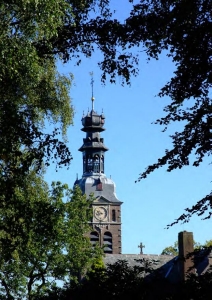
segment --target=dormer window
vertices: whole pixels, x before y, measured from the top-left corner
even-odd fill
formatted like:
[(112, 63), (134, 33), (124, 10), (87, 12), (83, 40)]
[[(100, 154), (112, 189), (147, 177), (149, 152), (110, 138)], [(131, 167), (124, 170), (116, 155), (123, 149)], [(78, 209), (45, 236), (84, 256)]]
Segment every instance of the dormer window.
[(103, 186), (101, 181), (100, 178), (99, 178), (96, 183), (96, 191), (102, 191), (103, 190)]

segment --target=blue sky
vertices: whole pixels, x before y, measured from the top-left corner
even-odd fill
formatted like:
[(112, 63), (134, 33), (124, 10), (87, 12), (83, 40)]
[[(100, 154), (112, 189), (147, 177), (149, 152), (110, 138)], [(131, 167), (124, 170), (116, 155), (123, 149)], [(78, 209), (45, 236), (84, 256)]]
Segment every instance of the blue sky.
[[(150, 124), (154, 121), (164, 115), (163, 108), (170, 100), (166, 98), (160, 98), (156, 96), (160, 89), (170, 78), (175, 68), (165, 53), (161, 55), (159, 61), (153, 60), (147, 63), (145, 54), (140, 52), (139, 76), (132, 78), (131, 86), (121, 86), (121, 80), (117, 78), (117, 83), (112, 85), (107, 81), (103, 87), (100, 79), (101, 73), (97, 65), (101, 57), (97, 51), (91, 59), (84, 58), (80, 66), (76, 66), (71, 62), (63, 66), (59, 65), (59, 70), (66, 74), (70, 72), (74, 74), (74, 81), (70, 93), (75, 111), (74, 124), (68, 131), (68, 142), (73, 158), (69, 169), (64, 168), (56, 172), (52, 165), (47, 172), (46, 177), (47, 181), (59, 180), (72, 186), (76, 178), (76, 174), (82, 177), (82, 156), (78, 149), (82, 144), (83, 135), (81, 121), (83, 109), (86, 113), (91, 106), (91, 89), (89, 72), (94, 71), (94, 86), (95, 108), (100, 114), (103, 108), (106, 119), (105, 124), (106, 131), (101, 134), (109, 150), (105, 158), (105, 174), (116, 182), (116, 192), (119, 199), (124, 202), (122, 206), (122, 253), (139, 253), (138, 245), (141, 241), (145, 245), (144, 254), (160, 254), (163, 248), (172, 244), (177, 240), (178, 232), (185, 230), (193, 232), (195, 241), (202, 243), (212, 238), (211, 231), (211, 220), (201, 221), (201, 217), (193, 217), (189, 223), (176, 225), (167, 230), (166, 226), (183, 213), (184, 208), (189, 207), (207, 194), (211, 189), (211, 169), (209, 158), (205, 159), (201, 166), (197, 168), (190, 166), (168, 173), (165, 166), (157, 170), (139, 183), (135, 183), (140, 173), (150, 164), (156, 162), (159, 157), (163, 155), (166, 148), (171, 149), (171, 140), (168, 136), (181, 128), (181, 124), (173, 124), (166, 133), (162, 133), (162, 126)], [(118, 1), (112, 1), (117, 13), (120, 18), (126, 17), (128, 8), (127, 1), (125, 6), (119, 8)]]

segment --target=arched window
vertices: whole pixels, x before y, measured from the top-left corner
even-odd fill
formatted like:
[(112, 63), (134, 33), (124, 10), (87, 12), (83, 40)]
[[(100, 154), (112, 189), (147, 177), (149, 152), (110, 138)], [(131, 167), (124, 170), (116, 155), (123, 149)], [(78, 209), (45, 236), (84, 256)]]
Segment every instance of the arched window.
[(90, 241), (93, 247), (95, 247), (96, 244), (99, 243), (99, 236), (98, 232), (94, 231), (90, 233)]
[(87, 162), (87, 170), (88, 172), (92, 172), (93, 170), (93, 160), (91, 156), (89, 154)]
[(95, 173), (99, 173), (99, 168), (100, 164), (99, 157), (97, 154), (94, 156), (94, 171)]
[(112, 254), (113, 250), (112, 239), (112, 234), (109, 232), (105, 232), (104, 234), (103, 241), (104, 249), (104, 253)]
[(101, 155), (101, 160), (100, 161), (101, 167), (100, 165), (101, 173), (104, 173), (104, 157), (105, 156)]
[(85, 173), (87, 171), (86, 166), (87, 161), (86, 158), (86, 153), (84, 150), (83, 155), (83, 173)]
[(114, 208), (112, 211), (112, 221), (115, 222), (116, 222), (116, 212)]

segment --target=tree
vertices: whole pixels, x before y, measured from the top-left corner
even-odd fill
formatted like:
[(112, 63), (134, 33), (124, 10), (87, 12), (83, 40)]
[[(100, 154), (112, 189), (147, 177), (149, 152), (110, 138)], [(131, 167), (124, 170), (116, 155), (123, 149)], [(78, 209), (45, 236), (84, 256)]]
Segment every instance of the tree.
[[(190, 164), (189, 156), (192, 151), (196, 151), (196, 160), (192, 163), (197, 167), (206, 155), (211, 154), (211, 101), (209, 93), (211, 85), (211, 2), (206, 0), (192, 1), (192, 5), (188, 5), (187, 1), (165, 1), (145, 0), (134, 6), (129, 17), (122, 24), (114, 18), (109, 8), (110, 0), (84, 1), (66, 0), (28, 1), (23, 0), (14, 2), (3, 1), (0, 5), (0, 33), (0, 64), (1, 68), (0, 79), (1, 105), (0, 114), (0, 204), (2, 227), (0, 234), (0, 242), (10, 257), (17, 246), (23, 249), (27, 246), (28, 238), (19, 222), (23, 215), (18, 206), (18, 189), (22, 190), (34, 165), (38, 175), (44, 161), (47, 166), (52, 159), (62, 165), (70, 163), (71, 156), (64, 142), (59, 140), (57, 126), (59, 126), (64, 136), (68, 125), (72, 124), (73, 110), (70, 103), (69, 90), (71, 79), (57, 72), (56, 63), (60, 58), (64, 62), (76, 58), (80, 64), (80, 55), (91, 56), (97, 47), (104, 56), (99, 65), (102, 70), (102, 80), (109, 76), (111, 82), (115, 82), (116, 75), (120, 76), (130, 84), (130, 75), (137, 75), (137, 56), (132, 54), (130, 47), (143, 45), (149, 57), (157, 58), (161, 50), (166, 50), (176, 65), (175, 75), (160, 92), (160, 96), (169, 95), (173, 101), (165, 108), (167, 116), (155, 122), (167, 127), (170, 122), (185, 122), (184, 130), (173, 135), (173, 149), (166, 151), (165, 155), (140, 175), (140, 180), (159, 167), (168, 164), (168, 171)], [(193, 213), (201, 214), (209, 208), (212, 199), (209, 194), (177, 220), (188, 220)], [(51, 133), (45, 131), (45, 124), (48, 121), (55, 124)], [(190, 100), (191, 105), (186, 109), (184, 100)], [(44, 213), (46, 207), (41, 207)]]
[[(54, 122), (59, 122), (64, 135), (67, 128), (72, 122), (73, 110), (70, 104), (69, 90), (71, 82), (69, 78), (58, 73), (56, 67), (56, 58), (52, 55), (44, 57), (39, 57), (35, 47), (34, 43), (44, 36), (50, 37), (55, 34), (58, 27), (61, 23), (61, 19), (64, 12), (59, 9), (60, 6), (65, 4), (64, 1), (57, 1), (57, 5), (52, 5), (51, 1), (40, 2), (32, 1), (24, 1), (14, 4), (2, 1), (1, 6), (0, 22), (1, 34), (0, 50), (1, 54), (0, 62), (1, 68), (0, 80), (1, 102), (1, 113), (0, 117), (1, 125), (1, 160), (8, 162), (12, 158), (7, 156), (11, 153), (20, 158), (21, 156), (20, 145), (26, 150), (30, 150), (31, 158), (24, 153), (23, 160), (42, 159), (45, 155), (41, 152), (44, 151), (46, 156), (50, 156), (48, 145), (54, 144), (53, 137), (49, 134), (44, 134), (43, 130), (45, 119)], [(9, 118), (11, 123), (6, 122)]]
[[(165, 155), (140, 174), (139, 181), (157, 168), (168, 164), (168, 171), (190, 164), (198, 166), (206, 156), (211, 154), (211, 108), (210, 89), (212, 80), (211, 71), (211, 2), (207, 0), (192, 1), (192, 6), (185, 1), (164, 1), (146, 0), (134, 5), (129, 17), (122, 23), (115, 19), (110, 9), (110, 0), (98, 1), (91, 0), (86, 2), (82, 1), (50, 0), (46, 1), (24, 1), (14, 4), (2, 3), (0, 17), (1, 39), (0, 50), (2, 54), (1, 59), (1, 93), (3, 97), (3, 112), (8, 112), (4, 120), (10, 115), (13, 116), (10, 133), (2, 147), (4, 151), (1, 155), (2, 159), (8, 161), (7, 153), (12, 153), (20, 156), (20, 149), (9, 148), (9, 139), (18, 141), (31, 151), (22, 159), (23, 165), (35, 158), (39, 161), (50, 155), (52, 150), (62, 150), (63, 156), (61, 163), (68, 163), (71, 157), (66, 155), (66, 149), (53, 137), (43, 135), (38, 126), (46, 117), (64, 123), (63, 131), (71, 121), (72, 113), (67, 95), (67, 78), (56, 73), (55, 65), (56, 59), (61, 59), (65, 62), (77, 58), (80, 64), (80, 54), (90, 57), (97, 47), (101, 52), (104, 58), (98, 64), (102, 70), (102, 80), (109, 76), (111, 82), (115, 82), (116, 75), (120, 76), (130, 84), (131, 75), (136, 75), (138, 58), (131, 51), (132, 47), (142, 45), (148, 56), (158, 59), (160, 53), (165, 50), (176, 66), (176, 70), (173, 77), (161, 90), (159, 96), (170, 96), (172, 102), (164, 109), (167, 115), (155, 122), (166, 127), (173, 122), (180, 122), (185, 124), (183, 130), (172, 135), (173, 149), (165, 151)], [(179, 217), (176, 222), (188, 220), (194, 212), (201, 215), (209, 209), (209, 214), (205, 217), (210, 217), (211, 194), (209, 194), (192, 207), (187, 209), (187, 213)], [(1, 121), (3, 137), (8, 133), (8, 127)], [(193, 151), (196, 155), (196, 159), (192, 163), (190, 155)], [(24, 132), (21, 126), (16, 129), (17, 120), (23, 123)], [(35, 148), (35, 140), (39, 142)], [(190, 104), (186, 107), (187, 99)], [(15, 140), (16, 134), (20, 138)]]
[[(84, 198), (81, 202), (76, 200), (83, 197), (77, 188), (72, 196), (67, 188), (63, 185), (57, 184), (50, 191), (42, 178), (42, 165), (48, 166), (52, 160), (57, 162), (59, 166), (69, 164), (71, 159), (70, 153), (64, 142), (67, 127), (72, 123), (73, 113), (69, 93), (71, 78), (58, 73), (56, 65), (57, 60), (67, 61), (72, 55), (77, 57), (82, 53), (89, 57), (94, 50), (95, 43), (105, 55), (102, 65), (103, 79), (113, 66), (113, 56), (116, 52), (114, 42), (106, 32), (110, 27), (115, 30), (118, 24), (115, 20), (110, 20), (109, 0), (97, 1), (92, 0), (86, 1), (64, 0), (28, 1), (24, 0), (14, 2), (2, 1), (0, 5), (0, 64), (1, 68), (0, 77), (0, 213), (0, 250), (1, 254), (0, 263), (1, 267), (0, 278), (2, 285), (1, 289), (2, 297), (20, 299), (27, 295), (30, 299), (43, 293), (49, 288), (53, 287), (57, 279), (79, 278), (82, 271), (92, 253), (88, 241), (83, 234), (86, 228), (87, 220), (83, 214), (88, 204)], [(62, 203), (62, 197), (64, 190), (72, 198), (72, 202)], [(129, 71), (120, 65), (119, 72), (129, 80)], [(48, 132), (44, 129), (47, 122), (53, 127), (52, 132)], [(91, 15), (99, 9), (95, 20)], [(59, 140), (62, 134), (63, 140)]]
[(177, 256), (178, 254), (178, 242), (176, 241), (173, 246), (171, 246), (165, 247), (161, 253), (161, 255), (170, 255)]
[(206, 240), (205, 244), (202, 246), (207, 247), (212, 247), (212, 240)]
[[(76, 299), (104, 299), (102, 300), (111, 299), (123, 299), (126, 295), (134, 299), (151, 300), (157, 299), (164, 300), (175, 300), (179, 299), (190, 300), (197, 300), (201, 299), (206, 300), (210, 299), (212, 279), (211, 272), (207, 272), (200, 276), (197, 276), (193, 274), (185, 281), (177, 283), (172, 283), (165, 279), (157, 277), (150, 282), (144, 280), (137, 274), (135, 274), (134, 270), (122, 263), (117, 271), (113, 266), (113, 275), (117, 274), (115, 278), (119, 278), (121, 272), (122, 276), (122, 282), (114, 280), (106, 283), (100, 276), (98, 281), (99, 285), (95, 285), (95, 282), (90, 282), (84, 283), (76, 289), (72, 288), (70, 291), (61, 289), (58, 295), (51, 293), (51, 295), (44, 297), (38, 299), (41, 300), (61, 300)], [(115, 292), (122, 291), (119, 295)]]
[[(212, 62), (211, 58), (212, 46), (211, 34), (212, 6), (212, 2), (207, 0), (187, 2), (189, 1), (166, 1), (145, 0), (134, 6), (130, 17), (126, 21), (127, 32), (125, 37), (128, 42), (134, 45), (138, 43), (143, 42), (149, 57), (158, 59), (161, 52), (166, 50), (167, 56), (171, 58), (176, 67), (174, 75), (166, 85), (160, 90), (159, 97), (168, 96), (171, 98), (171, 103), (164, 108), (166, 116), (156, 121), (156, 123), (164, 126), (166, 131), (167, 126), (173, 122), (179, 122), (183, 124), (183, 131), (175, 133), (171, 136), (174, 147), (170, 150), (166, 150), (164, 156), (159, 159), (156, 163), (149, 166), (144, 172), (140, 174), (139, 181), (158, 168), (168, 164), (167, 172), (191, 164), (197, 168), (205, 157), (212, 154), (211, 139), (212, 122), (211, 117), (212, 105), (210, 93), (212, 82)], [(172, 225), (180, 221), (187, 222), (193, 214), (202, 215), (208, 210), (208, 215), (204, 218), (210, 218), (211, 214), (212, 193), (210, 193), (191, 208), (186, 208), (186, 213), (181, 215)], [(192, 162), (191, 157), (192, 152), (196, 157)]]
[[(90, 206), (92, 199), (87, 200), (85, 194), (84, 196), (78, 186), (72, 192), (67, 186), (60, 183), (53, 183), (50, 190), (42, 175), (38, 176), (36, 172), (32, 171), (25, 182), (25, 186), (16, 190), (16, 195), (14, 202), (0, 211), (0, 225), (2, 229), (1, 233), (0, 256), (0, 280), (1, 284), (0, 297), (6, 297), (6, 299), (34, 299), (56, 288), (61, 281), (63, 284), (78, 280), (92, 264), (96, 258), (100, 257), (101, 253), (100, 248), (93, 249), (89, 239), (86, 235), (90, 229), (88, 222), (92, 213)], [(7, 226), (14, 227), (8, 231), (14, 234), (9, 238), (13, 247), (8, 253), (7, 245), (3, 243), (8, 241), (7, 232), (8, 234)], [(14, 217), (19, 219), (14, 223), (13, 219)], [(15, 229), (19, 226), (18, 230)]]
[[(34, 44), (43, 36), (50, 37), (55, 34), (63, 16), (62, 5), (64, 6), (64, 1), (57, 1), (57, 4), (52, 1), (18, 1), (14, 2), (2, 1), (0, 5), (0, 64), (1, 68), (0, 75), (0, 91), (1, 95), (0, 106), (0, 200), (1, 220), (8, 220), (9, 223), (3, 222), (0, 234), (0, 241), (10, 254), (17, 245), (12, 241), (14, 236), (17, 236), (16, 243), (22, 244), (25, 249), (27, 240), (26, 236), (20, 237), (23, 232), (18, 220), (24, 215), (25, 206), (22, 211), (16, 209), (19, 202), (17, 191), (24, 188), (29, 174), (33, 168), (38, 174), (44, 162), (47, 166), (52, 159), (63, 165), (68, 164), (71, 159), (70, 152), (63, 141), (59, 141), (59, 131), (56, 126), (51, 132), (45, 132), (45, 126), (48, 120), (52, 123), (57, 123), (64, 135), (68, 125), (72, 124), (73, 110), (70, 103), (69, 90), (71, 82), (69, 78), (58, 73), (56, 67), (56, 58), (52, 55), (44, 57), (39, 57)], [(9, 214), (7, 208), (11, 208), (13, 216)], [(17, 212), (17, 216), (13, 215)]]
[[(177, 256), (178, 254), (178, 243), (177, 240), (174, 244), (174, 245), (164, 248), (162, 252), (161, 251), (161, 255), (170, 255)], [(206, 240), (206, 242), (202, 245), (198, 242), (194, 241), (194, 250), (196, 250), (207, 249), (207, 248), (211, 249), (212, 245), (212, 240)]]
[(92, 270), (87, 275), (87, 279), (80, 285), (73, 287), (71, 286), (67, 291), (67, 299), (71, 298), (72, 299), (121, 299), (131, 297), (134, 299), (145, 299), (144, 297), (146, 293), (144, 282), (144, 275), (148, 274), (152, 274), (153, 270), (152, 266), (147, 260), (143, 259), (138, 261), (141, 263), (134, 266), (130, 266), (126, 260), (120, 260), (113, 264), (107, 264), (107, 266), (103, 268), (96, 268)]

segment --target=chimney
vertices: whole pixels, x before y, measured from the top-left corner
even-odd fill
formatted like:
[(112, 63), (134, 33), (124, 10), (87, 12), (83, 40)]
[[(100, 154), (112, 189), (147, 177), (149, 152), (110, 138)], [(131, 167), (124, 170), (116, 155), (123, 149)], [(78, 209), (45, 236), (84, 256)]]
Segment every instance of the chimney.
[(180, 280), (186, 280), (187, 277), (189, 273), (193, 273), (194, 272), (194, 268), (193, 257), (191, 256), (189, 257), (187, 256), (188, 254), (193, 252), (194, 251), (194, 247), (193, 234), (192, 232), (183, 231), (178, 234), (178, 238), (179, 258), (179, 266)]

